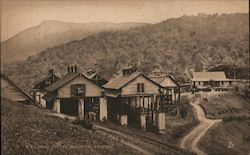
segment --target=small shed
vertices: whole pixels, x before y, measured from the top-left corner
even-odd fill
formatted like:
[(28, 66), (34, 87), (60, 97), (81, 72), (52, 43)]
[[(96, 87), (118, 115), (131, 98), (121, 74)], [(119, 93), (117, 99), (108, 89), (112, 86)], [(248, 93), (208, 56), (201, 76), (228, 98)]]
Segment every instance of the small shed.
[(34, 104), (34, 101), (31, 96), (30, 96), (22, 89), (18, 86), (10, 79), (5, 75), (3, 74), (1, 74), (1, 98), (6, 98), (16, 102), (20, 102), (30, 104)]

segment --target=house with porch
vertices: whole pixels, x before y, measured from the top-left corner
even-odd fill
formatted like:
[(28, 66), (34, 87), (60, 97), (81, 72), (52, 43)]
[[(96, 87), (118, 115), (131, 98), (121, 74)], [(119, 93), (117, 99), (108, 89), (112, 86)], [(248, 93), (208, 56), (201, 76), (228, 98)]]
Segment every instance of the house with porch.
[(121, 125), (128, 125), (132, 126), (141, 127), (143, 130), (153, 128), (157, 128), (158, 131), (162, 132), (165, 128), (165, 113), (161, 111), (163, 104), (161, 101), (162, 95), (164, 95), (164, 88), (160, 85), (146, 76), (142, 73), (137, 71), (135, 66), (129, 66), (131, 67), (126, 67), (122, 69), (122, 73), (110, 79), (110, 81), (104, 85), (104, 93), (107, 98), (108, 110), (108, 118), (112, 120), (117, 121), (118, 120)]
[(102, 120), (107, 119), (107, 104), (106, 99), (102, 92), (103, 88), (96, 84), (88, 78), (83, 74), (77, 71), (76, 65), (73, 69), (69, 69), (67, 74), (49, 86), (45, 88), (46, 93), (43, 97), (51, 107), (51, 109), (57, 112), (73, 116), (78, 116), (82, 120), (86, 114), (91, 111), (96, 113), (97, 120)]
[(233, 79), (230, 79), (226, 78), (225, 72), (219, 71), (215, 72), (193, 72), (193, 78), (191, 79), (192, 83), (192, 86), (197, 88), (200, 89), (206, 89), (223, 90), (227, 90), (231, 88), (232, 88)]
[(49, 108), (49, 105), (45, 102), (47, 101), (42, 98), (46, 93), (46, 92), (45, 88), (57, 81), (60, 78), (58, 77), (54, 74), (53, 69), (51, 69), (49, 70), (47, 75), (43, 77), (34, 84), (33, 85), (31, 92), (32, 92), (32, 95), (35, 101), (41, 105), (41, 107), (45, 108)]

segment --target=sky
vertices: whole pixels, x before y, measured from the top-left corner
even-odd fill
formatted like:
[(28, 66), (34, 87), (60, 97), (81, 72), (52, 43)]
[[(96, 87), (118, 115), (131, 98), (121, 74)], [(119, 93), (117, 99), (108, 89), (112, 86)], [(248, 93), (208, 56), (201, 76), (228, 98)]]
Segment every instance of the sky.
[(217, 13), (221, 14), (224, 13), (249, 13), (249, 7), (248, 0), (163, 0), (157, 0), (153, 1), (149, 0), (87, 0), (35, 0), (1, 0), (1, 41), (7, 40), (16, 34), (28, 28), (38, 25), (43, 21), (48, 20), (54, 20), (66, 22), (77, 23), (100, 22), (111, 22), (115, 23), (128, 22), (157, 23), (170, 18), (174, 18), (186, 15), (196, 15), (200, 13), (212, 14)]

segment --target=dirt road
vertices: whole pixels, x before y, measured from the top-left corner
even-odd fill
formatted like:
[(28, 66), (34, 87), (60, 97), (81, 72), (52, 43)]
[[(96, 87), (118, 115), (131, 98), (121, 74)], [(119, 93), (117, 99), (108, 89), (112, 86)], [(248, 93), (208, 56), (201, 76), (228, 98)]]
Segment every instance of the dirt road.
[(198, 143), (202, 136), (204, 136), (208, 129), (212, 127), (215, 123), (222, 121), (221, 119), (214, 120), (210, 119), (207, 119), (203, 110), (199, 105), (199, 101), (195, 101), (197, 102), (190, 102), (190, 103), (194, 108), (196, 112), (198, 120), (200, 121), (200, 123), (184, 137), (181, 139), (180, 143), (180, 147), (184, 149), (188, 150), (195, 153), (199, 155), (203, 155), (206, 154), (205, 152), (201, 150), (198, 146)]

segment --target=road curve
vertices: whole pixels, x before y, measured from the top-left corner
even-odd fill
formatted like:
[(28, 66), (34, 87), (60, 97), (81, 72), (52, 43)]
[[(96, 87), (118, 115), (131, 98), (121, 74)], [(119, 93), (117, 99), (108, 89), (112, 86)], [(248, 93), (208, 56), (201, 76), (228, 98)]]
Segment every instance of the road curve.
[(195, 153), (199, 155), (203, 155), (206, 154), (205, 152), (201, 150), (198, 146), (198, 143), (202, 136), (204, 136), (208, 129), (212, 127), (215, 123), (222, 121), (221, 119), (207, 119), (203, 110), (199, 105), (199, 102), (195, 101), (197, 102), (190, 102), (190, 105), (194, 108), (196, 112), (197, 118), (199, 120), (199, 124), (192, 130), (180, 140), (180, 147), (184, 149), (188, 150)]

